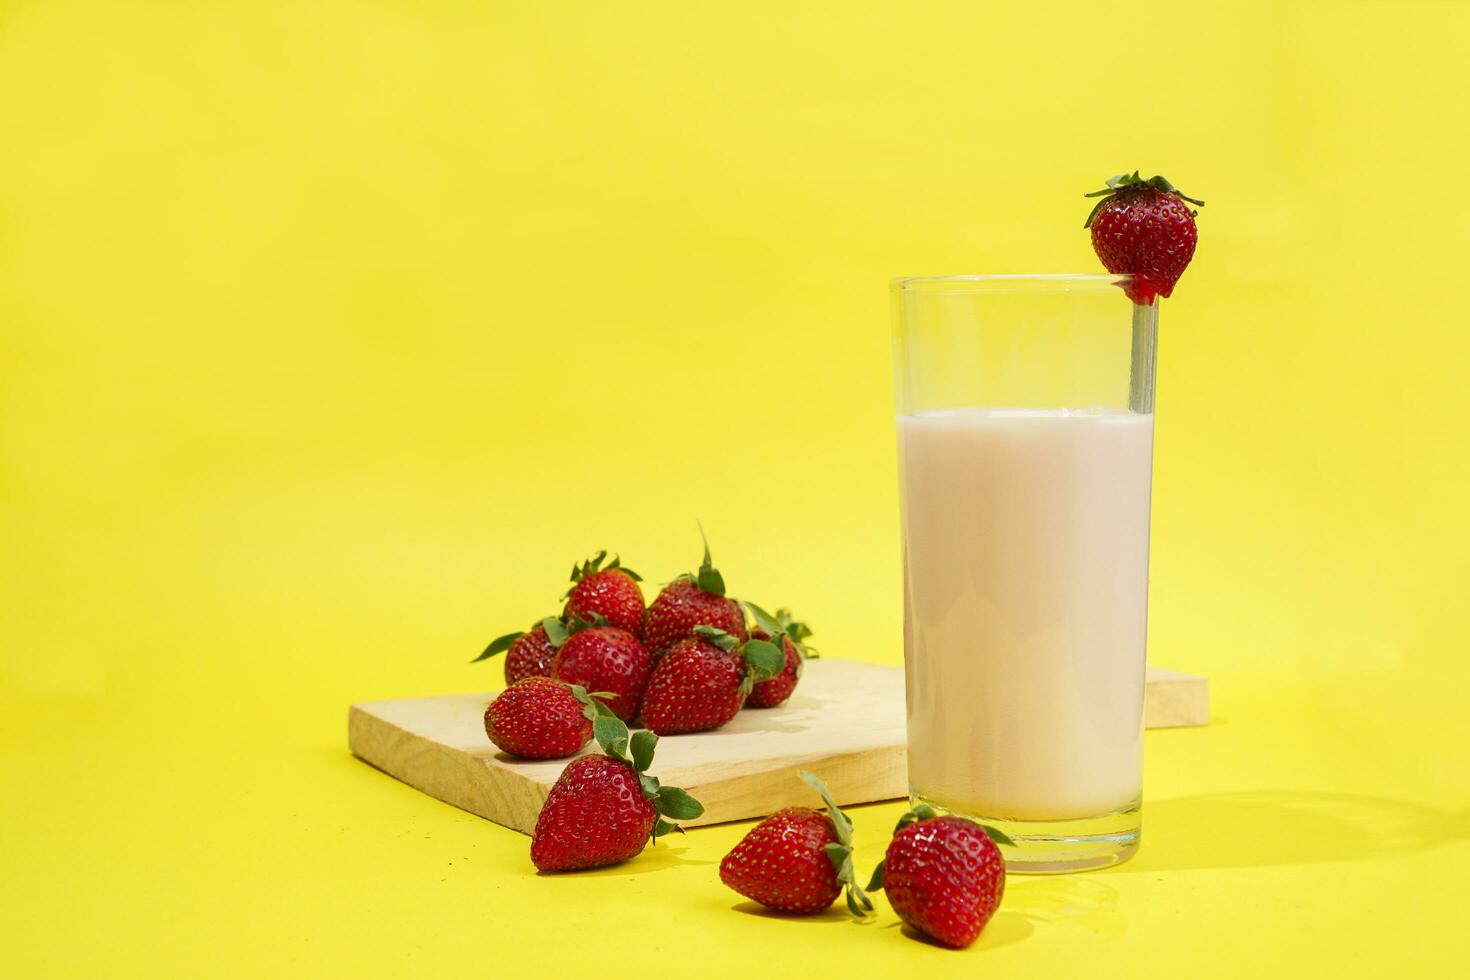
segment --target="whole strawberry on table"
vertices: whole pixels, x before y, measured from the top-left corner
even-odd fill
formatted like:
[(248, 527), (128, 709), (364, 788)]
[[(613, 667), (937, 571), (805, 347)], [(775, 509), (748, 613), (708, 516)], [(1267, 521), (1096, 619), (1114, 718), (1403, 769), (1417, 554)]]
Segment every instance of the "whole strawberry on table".
[[(666, 585), (645, 610), (639, 575), (603, 550), (572, 568), (561, 617), (544, 617), (526, 631), (507, 634), (492, 641), (474, 662), (505, 653), (506, 684), (513, 686), (530, 677), (547, 677), (606, 697), (606, 707), (628, 724), (637, 720), (661, 735), (708, 731), (726, 724), (744, 707), (772, 707), (787, 701), (799, 681), (805, 657), (815, 654), (804, 644), (812, 630), (782, 607), (773, 615), (753, 603), (743, 604), (726, 594), (725, 578), (714, 563), (702, 528), (703, 558), (696, 571), (680, 575)], [(567, 718), (578, 714), (565, 693), (538, 686), (539, 701), (557, 704)], [(557, 751), (575, 738), (565, 733), (558, 739), (542, 736), (536, 751)], [(747, 627), (746, 608), (756, 623), (753, 635)]]
[(749, 632), (752, 638), (780, 644), (785, 656), (785, 666), (776, 676), (756, 683), (746, 702), (746, 707), (766, 708), (780, 705), (790, 697), (799, 682), (807, 658), (816, 656), (816, 652), (805, 642), (813, 632), (805, 622), (795, 621), (789, 609), (781, 608), (773, 615), (754, 603), (746, 600), (744, 604), (757, 625)]
[(550, 666), (550, 676), (567, 684), (583, 685), (586, 689), (609, 692), (612, 696), (608, 703), (614, 714), (629, 723), (637, 716), (652, 669), (651, 658), (635, 635), (625, 630), (608, 625), (599, 613), (594, 621), (574, 620), (567, 629), (568, 637), (561, 645)]
[(640, 715), (643, 725), (661, 735), (708, 731), (722, 727), (736, 716), (757, 684), (778, 675), (786, 665), (785, 655), (770, 642), (755, 639), (743, 641), (722, 630), (703, 625), (695, 627), (692, 636), (674, 643), (659, 660), (648, 683)]
[(528, 630), (509, 633), (492, 640), (480, 655), (470, 662), (480, 662), (502, 653), (506, 653), (504, 668), (505, 681), (509, 685), (529, 676), (549, 676), (551, 663), (567, 637), (566, 626), (560, 618), (548, 617), (539, 621)]
[(594, 557), (573, 568), (571, 574), (573, 585), (563, 597), (566, 601), (561, 619), (566, 622), (581, 620), (594, 622), (599, 616), (610, 626), (623, 630), (642, 641), (645, 606), (640, 583), (642, 579), (637, 573), (621, 564), (621, 560), (616, 554), (606, 568), (601, 565), (607, 555), (607, 551), (599, 551)]
[(569, 763), (552, 787), (538, 817), (531, 844), (531, 858), (537, 869), (546, 873), (606, 866), (636, 857), (650, 841), (678, 828), (672, 821), (695, 819), (703, 814), (703, 805), (682, 789), (664, 785), (648, 773), (659, 737), (649, 730), (630, 734), (626, 726), (614, 716), (599, 716), (594, 723), (594, 734), (604, 754), (580, 756)]
[(570, 685), (549, 677), (531, 676), (515, 682), (493, 700), (487, 708), (484, 717), (485, 730), (491, 741), (505, 752), (524, 758), (542, 759), (569, 757), (580, 751), (592, 736), (594, 723), (599, 716), (613, 714), (606, 702), (615, 696), (608, 692), (589, 693), (579, 685)]
[(873, 905), (857, 882), (852, 858), (853, 824), (832, 799), (825, 785), (810, 772), (800, 772), (801, 778), (819, 794), (826, 806), (826, 814), (808, 807), (788, 807), (762, 820), (721, 860), (720, 878), (729, 888), (767, 907), (792, 914), (815, 914), (828, 908), (845, 890), (849, 912), (862, 918), (873, 911)]
[(644, 625), (644, 641), (655, 662), (675, 643), (693, 636), (696, 627), (707, 626), (722, 630), (743, 642), (748, 638), (744, 614), (738, 602), (727, 596), (723, 575), (713, 566), (708, 541), (705, 537), (703, 559), (697, 571), (681, 575), (665, 586), (648, 607)]
[(969, 946), (993, 916), (1003, 897), (1005, 884), (1005, 864), (997, 843), (1014, 844), (1004, 833), (961, 817), (944, 815), (924, 803), (908, 811), (898, 822), (884, 859), (878, 864), (868, 885), (869, 891), (884, 890), (894, 911), (908, 925), (945, 946), (958, 949)]

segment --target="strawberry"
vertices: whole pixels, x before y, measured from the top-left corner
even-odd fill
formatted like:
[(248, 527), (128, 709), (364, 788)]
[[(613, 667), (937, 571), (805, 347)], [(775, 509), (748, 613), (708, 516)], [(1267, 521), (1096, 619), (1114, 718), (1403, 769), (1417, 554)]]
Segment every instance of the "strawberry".
[(1197, 245), (1196, 213), (1189, 205), (1204, 206), (1204, 202), (1185, 196), (1161, 175), (1142, 180), (1137, 171), (1108, 178), (1106, 188), (1084, 196), (1100, 198), (1083, 226), (1091, 229), (1093, 248), (1109, 272), (1134, 276), (1124, 287), (1131, 300), (1144, 306), (1150, 305), (1156, 295), (1167, 298), (1190, 261)]
[(703, 561), (696, 574), (686, 573), (668, 584), (650, 604), (645, 619), (644, 640), (655, 660), (676, 643), (693, 635), (695, 627), (703, 625), (722, 630), (743, 642), (747, 637), (744, 615), (737, 602), (725, 596), (725, 585), (721, 573), (713, 567), (706, 538)]
[(601, 550), (597, 555), (572, 569), (571, 578), (573, 586), (565, 595), (564, 621), (569, 622), (579, 619), (591, 621), (597, 616), (603, 617), (609, 625), (622, 629), (641, 640), (643, 634), (644, 598), (639, 584), (641, 577), (631, 569), (622, 566), (617, 555), (604, 569), (601, 564), (607, 553)]
[(756, 604), (747, 601), (743, 604), (748, 608), (757, 625), (751, 632), (752, 638), (773, 641), (779, 635), (786, 660), (784, 669), (775, 677), (756, 683), (745, 706), (762, 708), (778, 706), (789, 698), (800, 680), (806, 656), (815, 656), (815, 652), (808, 649), (803, 641), (811, 635), (811, 630), (805, 623), (794, 621), (789, 609), (778, 609), (774, 617)]
[(753, 639), (741, 645), (734, 636), (708, 626), (698, 626), (695, 637), (676, 642), (656, 664), (642, 706), (642, 723), (660, 736), (717, 729), (732, 719), (740, 710), (756, 682), (776, 675), (784, 667), (784, 654), (769, 642)]
[(615, 717), (599, 717), (594, 724), (594, 734), (606, 754), (580, 756), (569, 763), (551, 789), (539, 815), (531, 844), (531, 860), (540, 871), (559, 871), (598, 867), (623, 861), (640, 854), (647, 842), (678, 828), (668, 821), (694, 819), (703, 814), (703, 806), (682, 789), (662, 785), (647, 773), (658, 739), (654, 732), (640, 731), (630, 737), (627, 727)]
[(594, 720), (601, 714), (611, 714), (610, 710), (600, 699), (612, 696), (601, 692), (591, 696), (580, 685), (569, 685), (547, 677), (532, 676), (516, 681), (489, 704), (484, 716), (485, 730), (491, 741), (507, 753), (526, 758), (559, 758), (576, 755), (592, 736)]
[(1001, 832), (960, 817), (946, 816), (922, 803), (901, 817), (883, 860), (878, 865), (868, 886), (869, 890), (885, 889), (891, 906), (904, 922), (945, 946), (957, 949), (967, 947), (980, 933), (1002, 900), (1005, 882), (1005, 864), (996, 842), (1013, 843)]
[(797, 914), (812, 914), (827, 909), (846, 887), (848, 909), (860, 918), (873, 910), (873, 905), (856, 882), (852, 859), (852, 823), (835, 803), (824, 784), (808, 771), (799, 774), (823, 799), (827, 809), (826, 815), (805, 806), (784, 809), (758, 823), (725, 857), (720, 864), (720, 879), (734, 891), (770, 908)]
[(609, 704), (613, 712), (624, 721), (630, 721), (637, 716), (651, 672), (651, 658), (635, 636), (616, 627), (587, 624), (578, 620), (569, 630), (570, 634), (551, 664), (551, 677), (569, 684), (577, 684), (591, 690), (611, 692), (614, 696)]
[(507, 686), (529, 676), (549, 676), (551, 663), (568, 634), (565, 625), (553, 616), (542, 620), (526, 632), (511, 633), (494, 639), (473, 662), (481, 661), (503, 652), (507, 653), (504, 669)]

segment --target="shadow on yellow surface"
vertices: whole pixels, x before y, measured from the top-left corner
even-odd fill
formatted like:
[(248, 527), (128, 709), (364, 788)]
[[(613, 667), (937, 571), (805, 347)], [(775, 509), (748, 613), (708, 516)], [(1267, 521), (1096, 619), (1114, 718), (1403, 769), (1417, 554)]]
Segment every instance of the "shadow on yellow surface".
[(539, 878), (554, 880), (572, 880), (593, 877), (624, 877), (652, 873), (678, 867), (689, 867), (713, 865), (713, 861), (693, 860), (684, 856), (684, 848), (670, 843), (666, 838), (657, 843), (646, 846), (642, 852), (634, 858), (615, 865), (582, 871), (555, 873), (538, 873)]
[[(989, 950), (1025, 940), (1032, 935), (1034, 928), (1025, 915), (1009, 909), (1000, 909), (968, 950)], [(906, 938), (951, 954), (952, 950), (909, 925), (899, 922), (888, 923), (888, 928), (898, 928)]]
[(1144, 838), (1137, 858), (1105, 873), (1263, 866), (1346, 861), (1421, 851), (1454, 841), (1470, 839), (1470, 811), (1456, 813), (1408, 801), (1361, 795), (1289, 791), (1256, 791), (1187, 796), (1144, 803)]
[[(785, 920), (798, 927), (808, 924), (843, 924), (865, 928), (899, 929), (905, 937), (936, 949), (946, 948), (922, 933), (896, 919), (890, 919), (889, 906), (875, 895), (879, 905), (879, 917), (859, 921), (850, 914), (841, 899), (822, 912), (811, 915), (791, 915), (770, 909), (751, 901), (740, 902), (728, 907), (734, 912), (760, 919)], [(1018, 910), (1006, 907), (999, 910), (972, 947), (976, 949), (991, 949), (1025, 940), (1034, 932), (1031, 915), (1026, 909)], [(1011, 901), (1008, 894), (1004, 901), (1008, 906)]]
[(845, 903), (840, 900), (828, 908), (818, 913), (807, 915), (795, 915), (768, 908), (753, 901), (743, 901), (730, 906), (731, 910), (741, 914), (759, 918), (782, 919), (805, 923), (853, 923), (858, 922), (847, 909)]

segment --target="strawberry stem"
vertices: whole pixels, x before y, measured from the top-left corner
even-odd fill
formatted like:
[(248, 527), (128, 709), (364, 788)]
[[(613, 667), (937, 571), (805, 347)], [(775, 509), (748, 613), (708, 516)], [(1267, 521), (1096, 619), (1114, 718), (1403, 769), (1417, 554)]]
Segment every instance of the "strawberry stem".
[(605, 550), (600, 550), (595, 556), (586, 560), (579, 566), (574, 564), (571, 571), (570, 580), (574, 584), (574, 588), (563, 594), (562, 599), (568, 598), (575, 587), (575, 584), (602, 571), (618, 570), (635, 581), (642, 581), (641, 576), (631, 569), (621, 565), (620, 557), (615, 554), (605, 568), (601, 565), (609, 553)]
[(1143, 179), (1137, 169), (1132, 174), (1119, 174), (1107, 179), (1106, 186), (1102, 189), (1084, 194), (1084, 198), (1099, 198), (1084, 223), (1084, 228), (1089, 228), (1097, 214), (1106, 202), (1120, 193), (1148, 188), (1170, 194), (1198, 207), (1203, 207), (1206, 202), (1187, 196), (1176, 188), (1168, 179), (1161, 175)]
[(700, 590), (717, 596), (725, 596), (725, 585), (722, 575), (713, 565), (708, 540), (701, 523), (697, 522), (704, 546), (703, 559), (695, 578), (696, 584)]
[(824, 851), (837, 873), (837, 880), (844, 885), (849, 912), (862, 919), (874, 911), (874, 906), (857, 881), (852, 858), (853, 823), (838, 806), (824, 783), (811, 772), (803, 771), (798, 774), (823, 800), (838, 842), (826, 845)]
[(517, 640), (524, 635), (524, 631), (517, 631), (499, 637), (491, 641), (480, 655), (472, 660), (471, 663), (479, 662), (506, 651)]

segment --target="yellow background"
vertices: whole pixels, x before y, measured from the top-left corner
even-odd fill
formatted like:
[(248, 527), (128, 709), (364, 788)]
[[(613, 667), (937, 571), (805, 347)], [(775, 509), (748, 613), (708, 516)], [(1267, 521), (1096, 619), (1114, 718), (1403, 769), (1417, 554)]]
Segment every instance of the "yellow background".
[[(678, 955), (721, 977), (820, 959), (849, 975), (1197, 976), (1444, 973), (1470, 901), (1470, 672), (1466, 668), (1467, 207), (1465, 2), (1237, 3), (1154, 9), (1077, 4), (604, 4), (472, 2), (46, 2), (0, 2), (0, 835), (5, 974), (19, 976), (512, 975), (515, 968), (663, 972)], [(1150, 658), (1212, 677), (1217, 720), (1209, 729), (1148, 735), (1146, 845), (1135, 863), (1088, 877), (1013, 880), (1002, 913), (971, 952), (949, 954), (901, 936), (890, 910), (873, 926), (763, 919), (718, 884), (714, 864), (744, 828), (704, 829), (621, 868), (570, 879), (532, 877), (524, 839), (417, 794), (346, 755), (344, 709), (351, 700), (487, 688), (500, 668), (465, 664), (487, 639), (550, 611), (572, 560), (608, 546), (656, 580), (696, 562), (698, 517), (735, 592), (796, 607), (827, 654), (898, 663), (900, 601), (886, 283), (895, 274), (1093, 270), (1081, 193), (1132, 167), (1164, 173), (1207, 204), (1196, 262), (1162, 312)], [(898, 805), (857, 809), (863, 868), (877, 858)]]

